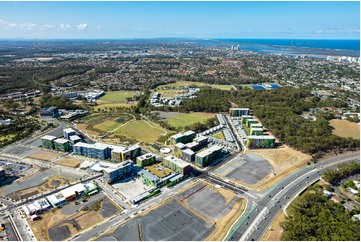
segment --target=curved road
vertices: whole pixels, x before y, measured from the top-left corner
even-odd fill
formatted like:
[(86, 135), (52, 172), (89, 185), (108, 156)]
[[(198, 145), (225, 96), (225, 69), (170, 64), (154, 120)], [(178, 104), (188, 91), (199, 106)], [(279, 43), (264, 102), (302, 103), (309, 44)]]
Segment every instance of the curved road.
[(260, 240), (262, 236), (275, 217), (280, 211), (291, 199), (295, 195), (320, 178), (322, 173), (327, 169), (331, 169), (342, 163), (347, 163), (353, 161), (360, 162), (360, 153), (358, 152), (354, 154), (340, 156), (328, 159), (313, 165), (311, 165), (296, 172), (288, 176), (271, 188), (262, 192), (263, 199), (256, 201), (252, 201), (246, 212), (244, 217), (237, 223), (227, 237), (226, 240), (233, 240), (231, 241), (240, 240)]

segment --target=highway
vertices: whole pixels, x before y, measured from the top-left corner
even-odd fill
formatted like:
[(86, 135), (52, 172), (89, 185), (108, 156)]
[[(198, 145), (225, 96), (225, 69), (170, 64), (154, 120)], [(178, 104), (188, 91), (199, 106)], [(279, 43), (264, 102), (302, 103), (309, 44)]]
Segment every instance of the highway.
[[(253, 240), (257, 241), (261, 239), (262, 236), (275, 217), (280, 211), (291, 199), (295, 195), (320, 178), (322, 173), (326, 170), (336, 168), (338, 164), (354, 161), (360, 162), (360, 152), (349, 155), (344, 155), (329, 159), (323, 161), (313, 165), (311, 165), (296, 172), (288, 176), (275, 185), (271, 188), (260, 193), (264, 197), (251, 206), (249, 206), (249, 211), (246, 211), (245, 216), (233, 228), (226, 240), (238, 241), (239, 240)], [(262, 210), (263, 214), (259, 215)]]

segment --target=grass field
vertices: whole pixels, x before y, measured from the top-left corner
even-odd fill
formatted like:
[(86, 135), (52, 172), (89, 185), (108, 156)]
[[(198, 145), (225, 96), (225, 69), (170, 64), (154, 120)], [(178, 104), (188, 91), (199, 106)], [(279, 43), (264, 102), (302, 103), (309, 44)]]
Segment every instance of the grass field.
[(107, 102), (124, 102), (127, 98), (131, 98), (135, 96), (135, 92), (129, 91), (114, 91), (112, 92), (107, 92), (104, 96), (100, 97), (100, 99), (99, 100)]
[(161, 95), (162, 93), (162, 97), (169, 98), (174, 98), (174, 97), (183, 93), (185, 92), (182, 90), (160, 90), (158, 91)]
[(123, 123), (118, 122), (114, 120), (107, 120), (103, 122), (94, 126), (94, 128), (107, 132), (108, 131), (114, 130), (115, 129), (122, 125)]
[(200, 113), (196, 112), (198, 113), (187, 113), (174, 117), (164, 120), (161, 122), (166, 122), (171, 126), (176, 128), (183, 127), (199, 122), (202, 122), (210, 118), (213, 118), (215, 114), (211, 113)]
[(201, 82), (194, 82), (182, 81), (180, 82), (179, 82), (158, 86), (156, 90), (172, 88), (178, 89), (177, 88), (188, 86), (195, 86), (202, 87), (206, 86), (206, 84)]
[(214, 85), (214, 84), (210, 86), (213, 88), (219, 89), (221, 90), (225, 90), (229, 91), (230, 90), (234, 90), (234, 86), (232, 85)]
[(334, 129), (332, 133), (335, 135), (342, 137), (350, 137), (356, 139), (360, 139), (360, 124), (354, 123), (347, 120), (344, 120), (334, 119), (330, 121), (330, 124)]
[[(162, 135), (166, 133), (166, 131), (162, 128), (152, 122), (148, 121), (146, 122), (142, 120), (136, 120), (128, 123), (117, 130), (114, 132), (117, 134), (124, 135), (124, 136), (132, 138), (140, 142), (153, 143), (157, 141), (160, 137)], [(150, 125), (146, 124), (149, 123)]]
[(224, 132), (219, 132), (215, 134), (214, 133), (213, 137), (223, 140), (225, 140), (223, 133)]

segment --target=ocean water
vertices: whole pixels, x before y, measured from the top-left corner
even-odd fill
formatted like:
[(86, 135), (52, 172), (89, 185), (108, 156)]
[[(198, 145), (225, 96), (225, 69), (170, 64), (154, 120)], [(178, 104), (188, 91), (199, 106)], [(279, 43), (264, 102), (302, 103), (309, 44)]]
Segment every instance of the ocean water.
[(240, 45), (240, 50), (246, 50), (263, 53), (267, 53), (289, 55), (319, 55), (321, 56), (326, 55), (349, 56), (360, 57), (360, 40), (318, 40), (314, 39), (310, 40), (304, 39), (217, 39), (214, 41), (220, 42), (228, 46), (235, 45)]

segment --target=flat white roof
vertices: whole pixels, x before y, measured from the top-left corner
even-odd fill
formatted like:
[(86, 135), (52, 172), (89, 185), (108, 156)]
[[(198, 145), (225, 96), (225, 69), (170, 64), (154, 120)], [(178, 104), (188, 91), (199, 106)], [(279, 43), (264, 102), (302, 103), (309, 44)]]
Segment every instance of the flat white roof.
[(176, 134), (170, 137), (174, 139), (179, 138), (185, 136), (181, 133), (177, 133), (179, 134)]
[(152, 158), (150, 157), (155, 157), (155, 154), (151, 153), (147, 153), (143, 155), (136, 158), (142, 160)]
[(201, 136), (203, 135), (197, 137), (193, 140), (197, 142), (198, 142), (208, 139), (206, 136)]
[(194, 134), (195, 132), (191, 130), (187, 131), (183, 133), (184, 136), (188, 136)]
[(73, 141), (76, 140), (80, 140), (81, 138), (77, 135), (73, 135), (68, 138)]
[(74, 132), (76, 131), (71, 128), (67, 128), (63, 130), (64, 132), (69, 133)]
[(195, 154), (195, 152), (190, 149), (187, 148), (187, 149), (182, 150), (182, 153), (185, 153), (191, 155)]
[(190, 164), (185, 161), (179, 158), (172, 156), (168, 156), (163, 159), (170, 161), (174, 164), (182, 168), (189, 166), (189, 165)]
[(64, 144), (68, 142), (69, 142), (69, 141), (63, 138), (59, 138), (53, 141), (60, 144)]
[[(91, 169), (92, 170), (100, 172), (101, 171), (105, 171), (109, 173), (122, 167), (124, 167), (124, 162), (122, 163), (115, 163), (105, 162), (101, 161), (92, 166)], [(126, 160), (125, 162), (127, 162)]]
[(79, 142), (77, 143), (73, 146), (78, 147), (92, 148), (97, 149), (103, 149), (103, 150), (107, 148), (109, 148), (109, 146), (105, 144), (101, 143), (90, 144), (82, 142)]
[(257, 136), (252, 135), (248, 136), (248, 139), (276, 139), (272, 136), (268, 135), (261, 135)]
[(58, 203), (60, 201), (65, 200), (65, 197), (61, 194), (63, 193), (59, 192), (58, 193), (47, 196), (48, 201), (53, 205), (56, 203)]
[(83, 184), (79, 183), (79, 184), (74, 185), (65, 189), (61, 190), (61, 194), (66, 198), (67, 197), (69, 197), (73, 195), (77, 192), (80, 193), (80, 192), (84, 192), (86, 189)]
[(256, 131), (263, 131), (263, 128), (251, 128), (251, 130)]
[(56, 139), (57, 139), (57, 137), (50, 135), (46, 135), (44, 136), (40, 139), (44, 139), (47, 140), (52, 141)]
[(223, 148), (217, 145), (215, 145), (197, 154), (197, 156), (202, 157), (203, 157), (207, 156), (215, 151), (222, 149)]
[(248, 108), (229, 108), (232, 110), (251, 110)]

